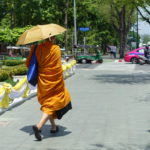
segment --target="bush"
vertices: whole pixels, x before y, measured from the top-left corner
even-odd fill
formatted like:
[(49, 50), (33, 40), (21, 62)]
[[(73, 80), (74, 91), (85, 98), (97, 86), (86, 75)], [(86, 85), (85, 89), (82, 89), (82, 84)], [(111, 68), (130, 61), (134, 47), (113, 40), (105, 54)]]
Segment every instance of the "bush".
[(12, 78), (12, 75), (26, 75), (28, 70), (28, 68), (23, 64), (21, 65), (20, 65), (13, 67), (9, 67), (2, 69), (1, 68), (0, 75), (0, 81), (4, 81), (10, 78)]
[(3, 64), (7, 66), (14, 66), (19, 65), (24, 63), (24, 61), (22, 60), (4, 60)]
[(7, 71), (1, 70), (0, 73), (0, 81), (4, 81), (8, 79), (9, 77), (9, 73)]
[(25, 65), (21, 65), (18, 67), (14, 67), (12, 73), (13, 71), (13, 75), (26, 75), (28, 70), (28, 69)]
[(0, 61), (0, 67), (2, 67), (3, 63), (3, 61)]
[(6, 81), (5, 79), (5, 82), (11, 84), (13, 86), (17, 85), (15, 84), (17, 83), (12, 80), (14, 79), (9, 77)]

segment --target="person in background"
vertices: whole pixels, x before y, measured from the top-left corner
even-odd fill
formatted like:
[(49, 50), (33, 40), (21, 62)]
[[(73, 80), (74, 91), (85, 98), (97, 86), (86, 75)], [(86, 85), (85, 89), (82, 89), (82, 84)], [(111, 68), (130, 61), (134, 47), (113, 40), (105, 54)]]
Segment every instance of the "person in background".
[[(46, 39), (44, 42), (37, 46), (36, 51), (36, 57), (38, 65), (38, 75), (37, 92), (38, 102), (40, 103), (41, 107), (41, 111), (43, 112), (42, 116), (40, 120), (37, 124), (32, 127), (34, 132), (35, 137), (38, 141), (42, 140), (41, 134), (41, 130), (45, 123), (49, 120), (51, 124), (51, 128), (49, 132), (51, 133), (55, 133), (59, 131), (59, 129), (55, 122), (55, 119), (61, 119), (62, 116), (58, 116), (58, 112), (61, 113), (61, 110), (65, 111), (65, 114), (68, 110), (72, 109), (71, 102), (71, 97), (68, 91), (65, 87), (65, 83), (64, 82), (62, 66), (61, 61), (61, 54), (60, 47), (55, 44), (54, 43), (55, 38), (53, 35), (53, 37)], [(26, 64), (28, 68), (29, 66), (34, 48), (34, 46), (32, 46), (28, 57), (27, 56)]]
[(113, 55), (114, 58), (116, 58), (117, 48), (116, 46), (109, 46), (110, 50), (110, 54)]
[(145, 56), (148, 60), (149, 56), (149, 46), (146, 45), (144, 51), (144, 58)]

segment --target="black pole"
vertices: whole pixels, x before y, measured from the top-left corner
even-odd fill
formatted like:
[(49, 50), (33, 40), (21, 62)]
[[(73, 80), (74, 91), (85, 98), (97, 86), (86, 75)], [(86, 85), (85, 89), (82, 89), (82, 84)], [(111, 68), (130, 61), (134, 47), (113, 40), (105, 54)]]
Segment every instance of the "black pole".
[(76, 0), (73, 0), (73, 7), (74, 21), (74, 47), (75, 45), (74, 50), (74, 54), (76, 57), (77, 53), (77, 31), (76, 18)]
[(138, 49), (139, 45), (139, 34), (138, 29), (139, 31), (138, 26), (138, 9), (137, 11), (137, 46), (136, 46)]

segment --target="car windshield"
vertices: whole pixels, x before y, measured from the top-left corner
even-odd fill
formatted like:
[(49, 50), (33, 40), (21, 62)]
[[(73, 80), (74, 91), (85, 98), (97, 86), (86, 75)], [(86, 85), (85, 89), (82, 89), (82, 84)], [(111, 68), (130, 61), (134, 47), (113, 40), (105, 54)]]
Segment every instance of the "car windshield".
[(142, 53), (144, 53), (144, 49), (139, 49), (141, 50), (137, 50), (137, 52)]

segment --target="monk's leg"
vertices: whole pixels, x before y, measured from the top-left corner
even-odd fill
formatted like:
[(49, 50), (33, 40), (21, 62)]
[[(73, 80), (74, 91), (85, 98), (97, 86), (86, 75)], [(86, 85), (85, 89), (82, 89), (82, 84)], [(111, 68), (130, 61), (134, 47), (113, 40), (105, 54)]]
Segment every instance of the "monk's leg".
[(54, 120), (52, 115), (49, 115), (49, 119), (52, 127), (51, 126), (51, 130), (56, 130), (57, 127), (55, 123), (55, 120)]
[(43, 113), (42, 117), (40, 121), (37, 125), (37, 128), (40, 130), (50, 117), (48, 114)]

